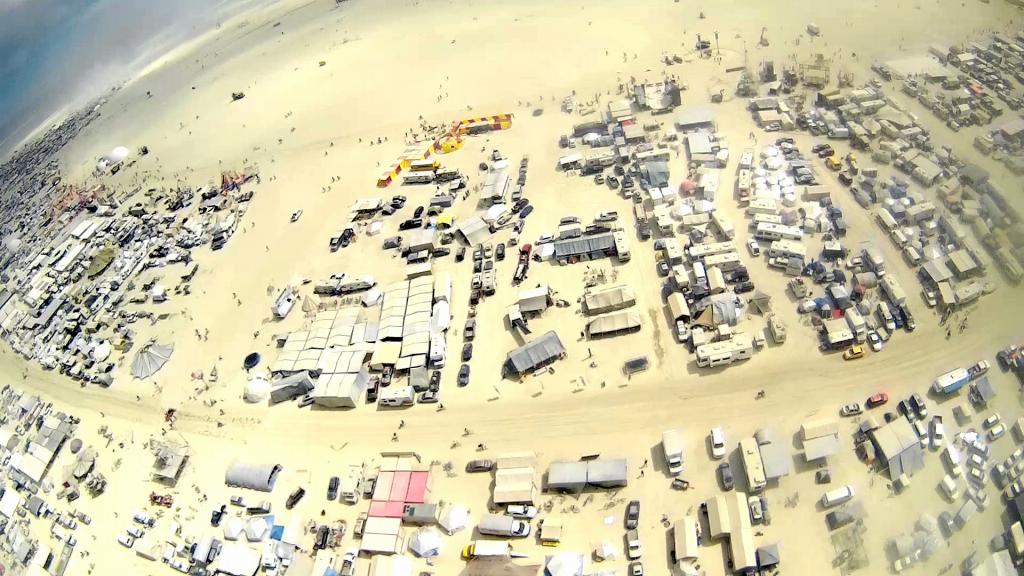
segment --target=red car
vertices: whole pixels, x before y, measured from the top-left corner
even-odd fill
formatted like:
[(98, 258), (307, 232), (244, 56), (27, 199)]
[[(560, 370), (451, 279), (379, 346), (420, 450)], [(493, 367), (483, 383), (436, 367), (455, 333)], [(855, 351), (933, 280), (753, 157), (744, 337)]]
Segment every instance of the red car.
[(889, 399), (887, 393), (879, 393), (871, 396), (867, 399), (866, 404), (867, 408), (872, 408), (883, 405), (887, 403)]

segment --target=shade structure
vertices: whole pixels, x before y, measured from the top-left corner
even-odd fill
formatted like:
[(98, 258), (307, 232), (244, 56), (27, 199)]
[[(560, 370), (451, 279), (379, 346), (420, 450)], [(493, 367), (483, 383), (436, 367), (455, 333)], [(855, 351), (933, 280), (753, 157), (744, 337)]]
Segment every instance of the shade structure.
[(174, 350), (173, 345), (163, 345), (154, 342), (147, 345), (137, 353), (132, 363), (131, 371), (134, 377), (140, 379), (147, 378), (159, 371), (170, 358)]
[(583, 566), (583, 555), (574, 553), (562, 553), (547, 558), (545, 564), (544, 572), (545, 576), (577, 576), (582, 574)]
[(455, 505), (447, 509), (440, 521), (440, 525), (450, 534), (463, 529), (468, 525), (469, 511), (467, 507), (459, 505)]
[(614, 560), (617, 556), (615, 548), (609, 543), (605, 542), (597, 546), (594, 551), (595, 557), (601, 560)]
[(112, 346), (109, 341), (104, 340), (104, 341), (98, 343), (92, 348), (91, 355), (92, 359), (97, 362), (103, 362), (108, 358), (112, 350)]
[(434, 557), (440, 554), (443, 543), (440, 532), (432, 528), (422, 529), (414, 533), (410, 539), (409, 545), (409, 549), (418, 556), (423, 557)]

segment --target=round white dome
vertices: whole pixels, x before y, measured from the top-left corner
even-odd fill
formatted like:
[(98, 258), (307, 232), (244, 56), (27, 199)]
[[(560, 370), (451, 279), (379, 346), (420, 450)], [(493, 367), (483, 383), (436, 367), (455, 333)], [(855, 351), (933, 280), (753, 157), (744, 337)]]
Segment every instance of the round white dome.
[(265, 401), (270, 391), (271, 385), (266, 379), (261, 376), (256, 376), (248, 381), (245, 387), (244, 394), (244, 401), (251, 403), (257, 403)]

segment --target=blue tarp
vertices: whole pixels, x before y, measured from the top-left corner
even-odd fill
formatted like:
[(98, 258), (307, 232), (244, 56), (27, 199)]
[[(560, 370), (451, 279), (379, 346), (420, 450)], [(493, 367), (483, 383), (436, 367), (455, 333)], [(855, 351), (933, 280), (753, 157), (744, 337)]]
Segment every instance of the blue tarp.
[(271, 530), (270, 539), (280, 541), (283, 535), (284, 529), (284, 525), (274, 525)]

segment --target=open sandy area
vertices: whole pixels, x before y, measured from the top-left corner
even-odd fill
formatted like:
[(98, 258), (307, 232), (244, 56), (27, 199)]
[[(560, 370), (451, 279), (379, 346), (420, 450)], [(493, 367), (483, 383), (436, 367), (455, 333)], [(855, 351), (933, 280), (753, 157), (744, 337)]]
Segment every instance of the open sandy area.
[[(173, 436), (187, 441), (193, 455), (178, 488), (175, 515), (196, 534), (209, 529), (209, 503), (225, 501), (224, 466), (234, 458), (279, 461), (286, 469), (272, 500), (282, 509), (287, 492), (301, 484), (310, 492), (297, 509), (311, 518), (353, 518), (366, 507), (323, 502), (327, 479), (345, 464), (374, 460), (382, 450), (413, 450), (435, 465), (434, 496), (484, 512), (490, 489), (488, 477), (460, 472), (484, 442), (487, 457), (509, 451), (536, 450), (542, 463), (594, 453), (628, 457), (636, 478), (622, 491), (585, 500), (556, 497), (552, 513), (565, 512), (568, 536), (559, 549), (587, 552), (604, 540), (619, 546), (625, 500), (643, 500), (642, 535), (648, 574), (670, 574), (662, 513), (674, 520), (719, 491), (705, 443), (709, 427), (724, 425), (731, 444), (769, 423), (787, 440), (810, 415), (835, 415), (841, 405), (884, 390), (895, 400), (926, 389), (936, 374), (986, 358), (1020, 337), (1020, 290), (1005, 284), (969, 311), (970, 327), (951, 339), (917, 295), (919, 284), (890, 242), (878, 242), (914, 303), (919, 329), (894, 335), (883, 351), (853, 363), (819, 352), (813, 330), (796, 311), (783, 275), (752, 259), (746, 264), (757, 287), (771, 295), (790, 337), (734, 367), (698, 371), (692, 356), (674, 340), (664, 315), (652, 244), (633, 241), (631, 263), (600, 261), (588, 265), (635, 288), (644, 325), (637, 334), (596, 341), (577, 340), (584, 323), (578, 305), (587, 265), (534, 264), (527, 283), (546, 282), (573, 306), (551, 310), (530, 325), (535, 334), (558, 329), (569, 352), (552, 373), (518, 382), (501, 379), (499, 368), (509, 350), (520, 344), (501, 321), (517, 290), (509, 286), (515, 258), (497, 263), (499, 292), (480, 305), (471, 386), (455, 387), (456, 361), (443, 369), (443, 412), (421, 404), (405, 410), (316, 410), (244, 404), (242, 358), (252, 350), (274, 359), (270, 335), (298, 329), (311, 320), (297, 310), (281, 323), (271, 319), (269, 288), (341, 272), (374, 275), (381, 284), (404, 278), (404, 264), (378, 244), (430, 194), (395, 185), (378, 191), (375, 178), (403, 151), (408, 130), (483, 114), (516, 113), (513, 129), (475, 138), (442, 161), (479, 181), (476, 165), (496, 147), (514, 162), (527, 155), (532, 166), (526, 195), (535, 207), (523, 238), (555, 230), (561, 215), (630, 210), (630, 202), (585, 178), (569, 178), (555, 170), (559, 137), (581, 120), (557, 110), (563, 96), (606, 101), (620, 82), (675, 75), (688, 85), (682, 104), (704, 104), (720, 86), (731, 92), (738, 77), (724, 69), (770, 58), (780, 62), (822, 51), (864, 83), (873, 59), (923, 50), (933, 41), (957, 43), (994, 29), (1015, 29), (1021, 14), (1003, 1), (810, 3), (802, 2), (620, 2), (358, 1), (343, 2), (285, 2), (238, 18), (146, 70), (105, 104), (103, 116), (68, 146), (61, 159), (69, 178), (87, 178), (97, 155), (117, 144), (152, 151), (107, 183), (116, 187), (147, 189), (214, 181), (222, 170), (251, 166), (262, 175), (255, 198), (237, 233), (222, 251), (196, 250), (200, 270), (191, 293), (148, 308), (171, 318), (140, 329), (139, 340), (175, 341), (175, 357), (150, 381), (121, 377), (111, 389), (87, 388), (31, 366), (7, 352), (0, 360), (0, 374), (17, 387), (40, 394), (81, 417), (89, 434), (104, 424), (124, 443), (100, 451), (112, 488), (99, 499), (79, 503), (95, 522), (78, 530), (88, 556), (78, 558), (70, 574), (169, 574), (170, 568), (138, 558), (113, 540), (152, 489), (146, 439), (161, 437), (165, 409), (179, 410)], [(841, 451), (829, 464), (836, 482), (854, 485), (868, 513), (864, 545), (871, 562), (860, 574), (886, 574), (885, 540), (911, 530), (920, 513), (949, 509), (935, 487), (944, 472), (936, 452), (906, 492), (894, 495), (885, 477), (869, 471), (853, 454), (854, 422), (844, 419)], [(756, 543), (781, 542), (784, 574), (839, 574), (815, 483), (793, 439), (797, 472), (766, 492), (773, 520)], [(330, 254), (327, 239), (342, 228), (353, 200), (401, 193), (411, 198), (403, 212), (385, 221), (385, 233)], [(907, 573), (928, 576), (980, 549), (1003, 527), (1002, 505), (993, 490), (994, 503), (942, 552)], [(747, 139), (754, 126), (742, 100), (729, 99), (714, 108), (719, 131), (738, 149), (763, 145), (771, 135), (757, 131), (758, 145)], [(659, 449), (661, 431), (673, 426), (686, 430), (688, 492), (671, 491)], [(882, 235), (870, 216), (827, 177), (850, 225), (849, 246)], [(936, 124), (932, 139), (992, 169), (993, 177), (1020, 189), (1006, 170), (971, 149), (969, 129), (955, 134)], [(445, 258), (434, 266), (454, 276), (453, 326), (461, 329), (467, 314), (469, 264)], [(992, 371), (1000, 395), (992, 409), (1011, 422), (1023, 411), (1014, 377)], [(465, 568), (456, 551), (473, 537), (467, 530), (449, 539), (435, 573), (456, 574)], [(719, 33), (722, 63), (689, 57), (697, 33), (707, 38)], [(708, 574), (726, 574), (724, 546), (704, 547), (701, 561)], [(619, 371), (625, 358), (649, 355), (653, 369), (627, 380)], [(203, 391), (190, 374), (215, 367), (220, 378)], [(725, 194), (717, 203), (738, 224), (745, 218)], [(452, 211), (458, 219), (476, 212), (473, 203), (459, 200)], [(953, 432), (952, 402), (933, 404)], [(997, 458), (1015, 449), (1009, 435), (992, 447)], [(532, 541), (517, 547), (536, 559), (546, 552)], [(665, 53), (684, 55), (685, 63), (667, 67), (660, 61)], [(823, 33), (813, 41), (803, 30), (812, 20)], [(912, 100), (905, 101), (926, 124), (931, 117)], [(811, 136), (794, 134), (802, 149), (811, 147)], [(726, 169), (722, 188), (730, 190), (734, 170)], [(756, 46), (763, 26), (771, 46)], [(737, 245), (746, 242), (746, 227), (738, 225)], [(439, 466), (447, 461), (459, 473), (446, 475)], [(673, 170), (685, 171), (683, 156), (672, 161)], [(452, 351), (462, 342), (457, 331), (448, 342)], [(300, 208), (305, 215), (293, 224), (288, 215)], [(245, 91), (245, 99), (231, 103), (232, 91)], [(155, 271), (174, 279), (175, 267)], [(623, 559), (609, 566), (624, 574)], [(973, 416), (976, 428), (988, 411)], [(885, 91), (900, 101), (895, 85)]]

